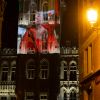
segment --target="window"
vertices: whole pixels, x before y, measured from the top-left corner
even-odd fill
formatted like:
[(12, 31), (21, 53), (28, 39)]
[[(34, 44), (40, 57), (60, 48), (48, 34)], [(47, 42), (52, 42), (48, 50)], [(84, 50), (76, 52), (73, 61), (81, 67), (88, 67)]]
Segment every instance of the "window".
[(67, 80), (67, 69), (68, 68), (64, 67), (64, 79)]
[(42, 50), (44, 51), (45, 50), (46, 52), (47, 48), (47, 31), (45, 31), (45, 32), (42, 36)]
[(70, 81), (77, 81), (77, 72), (76, 74), (77, 69), (76, 66), (77, 68), (76, 64), (77, 65), (76, 61), (71, 61), (69, 65), (70, 69), (69, 67), (70, 71)]
[(2, 65), (2, 78), (1, 76), (2, 81), (7, 81), (8, 79), (8, 72), (9, 66), (8, 68), (8, 63), (5, 61)]
[(43, 6), (43, 17), (44, 21), (48, 21), (48, 3), (46, 1), (45, 3), (43, 2), (44, 3)]
[(76, 95), (75, 91), (71, 91), (70, 96), (70, 100), (76, 100), (77, 98), (76, 99)]
[(7, 100), (7, 97), (1, 97), (1, 100)]
[(68, 72), (67, 66), (67, 62), (66, 61), (62, 61), (61, 64), (61, 70), (60, 68), (61, 72), (60, 75), (61, 79), (63, 79), (67, 80), (67, 70)]
[(67, 100), (67, 95), (65, 91), (64, 94), (64, 100)]
[(25, 92), (25, 100), (34, 100), (34, 93), (32, 92)]
[(40, 100), (48, 100), (47, 93), (42, 93), (44, 94), (40, 94)]
[(70, 81), (77, 81), (76, 71), (70, 71)]
[(47, 60), (43, 59), (40, 63), (40, 78), (43, 79), (47, 79), (48, 77), (48, 68), (49, 64)]
[(16, 97), (11, 97), (11, 100), (16, 100)]
[(92, 45), (88, 46), (88, 53), (87, 66), (87, 73), (90, 73), (92, 69), (92, 46), (90, 46)]
[(36, 69), (35, 71), (36, 67), (34, 60), (30, 60), (27, 64), (26, 72), (27, 76), (27, 79), (34, 79), (35, 77), (35, 73)]
[(13, 61), (11, 65), (11, 81), (15, 81), (16, 80), (15, 76), (16, 77), (15, 73), (16, 75), (16, 61)]

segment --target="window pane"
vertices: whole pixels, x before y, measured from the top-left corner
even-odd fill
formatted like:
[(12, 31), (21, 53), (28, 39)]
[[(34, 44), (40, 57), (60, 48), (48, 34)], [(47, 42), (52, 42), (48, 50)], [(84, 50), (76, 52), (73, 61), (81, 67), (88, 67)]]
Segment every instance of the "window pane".
[(11, 79), (13, 81), (15, 81), (16, 77), (15, 79), (15, 72), (12, 72)]
[(2, 72), (2, 81), (7, 81), (8, 72)]

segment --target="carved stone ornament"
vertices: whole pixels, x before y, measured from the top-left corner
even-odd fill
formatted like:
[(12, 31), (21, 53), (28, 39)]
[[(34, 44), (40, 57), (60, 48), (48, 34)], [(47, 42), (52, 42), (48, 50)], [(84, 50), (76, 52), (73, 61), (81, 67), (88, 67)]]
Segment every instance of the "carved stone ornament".
[(5, 8), (6, 2), (4, 0), (0, 0), (0, 17), (3, 17), (3, 15)]

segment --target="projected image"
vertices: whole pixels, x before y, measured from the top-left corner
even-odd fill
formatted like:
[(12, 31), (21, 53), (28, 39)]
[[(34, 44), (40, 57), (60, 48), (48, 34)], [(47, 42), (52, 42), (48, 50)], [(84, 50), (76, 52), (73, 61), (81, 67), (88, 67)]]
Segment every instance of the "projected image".
[(60, 53), (60, 47), (59, 43), (60, 39), (60, 24), (58, 19), (56, 18), (55, 14), (55, 10), (53, 10), (39, 11), (30, 9), (26, 11), (28, 13), (19, 13), (19, 21), (18, 30), (17, 47), (17, 53), (21, 54), (36, 53), (36, 52), (43, 53)]

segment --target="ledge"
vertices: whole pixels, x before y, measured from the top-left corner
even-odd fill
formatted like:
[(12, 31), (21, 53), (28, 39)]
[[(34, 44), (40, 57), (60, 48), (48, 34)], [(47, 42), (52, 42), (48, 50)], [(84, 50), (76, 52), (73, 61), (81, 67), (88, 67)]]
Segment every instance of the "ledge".
[(100, 75), (100, 69), (95, 72), (90, 74), (84, 78), (83, 79), (80, 83), (81, 84), (85, 84), (94, 79), (99, 75)]

